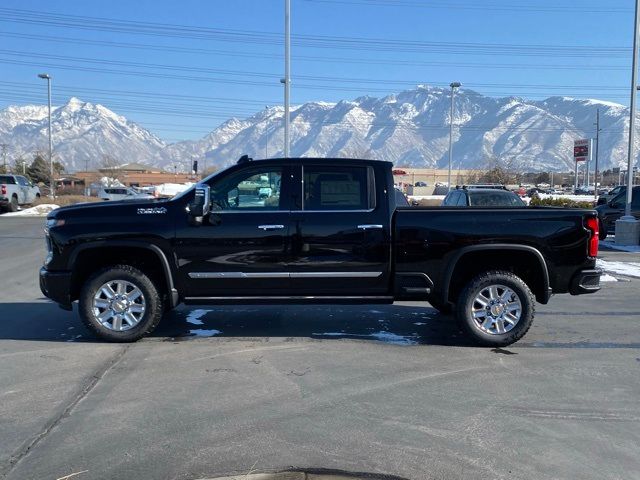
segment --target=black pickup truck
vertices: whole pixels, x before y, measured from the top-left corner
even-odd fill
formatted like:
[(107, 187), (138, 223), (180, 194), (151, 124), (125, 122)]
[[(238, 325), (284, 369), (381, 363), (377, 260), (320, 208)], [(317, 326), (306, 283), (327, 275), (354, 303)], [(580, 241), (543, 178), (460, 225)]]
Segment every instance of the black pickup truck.
[(252, 161), (244, 156), (236, 165), (211, 176), (173, 199), (96, 203), (59, 208), (48, 215), (46, 228), (47, 258), (39, 276), (42, 293), (69, 310), (76, 299), (83, 322), (101, 338), (111, 341), (135, 341), (154, 329), (164, 313), (182, 302), (187, 304), (344, 303), (364, 304), (391, 303), (395, 300), (425, 300), (443, 313), (454, 312), (461, 327), (480, 345), (505, 346), (519, 340), (531, 327), (536, 302), (547, 303), (553, 293), (585, 294), (599, 291), (600, 272), (595, 266), (598, 244), (598, 223), (595, 211), (551, 208), (396, 207), (391, 162), (339, 159), (276, 159)]

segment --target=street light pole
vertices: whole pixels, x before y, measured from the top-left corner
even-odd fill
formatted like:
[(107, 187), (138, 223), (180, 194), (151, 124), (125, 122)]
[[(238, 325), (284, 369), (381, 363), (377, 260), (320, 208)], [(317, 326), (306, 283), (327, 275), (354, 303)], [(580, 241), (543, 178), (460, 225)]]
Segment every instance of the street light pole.
[(47, 80), (48, 100), (48, 124), (49, 156), (50, 178), (50, 197), (51, 199), (55, 198), (55, 184), (53, 163), (52, 156), (52, 139), (51, 104), (51, 75), (44, 73), (46, 74), (38, 74), (39, 78)]
[(600, 125), (599, 107), (596, 112), (596, 124), (595, 122), (596, 130), (596, 137), (595, 156), (594, 191), (594, 198), (597, 202), (598, 194), (598, 188), (599, 166), (599, 159), (598, 161), (599, 153), (599, 135), (601, 130)]
[[(636, 0), (635, 9), (634, 39), (633, 46), (632, 75), (629, 132), (628, 159), (627, 172), (632, 172), (633, 167), (634, 153), (635, 125), (636, 104), (637, 94), (637, 68), (639, 42), (640, 12), (639, 0)], [(627, 174), (627, 200), (625, 210), (625, 217), (633, 219), (631, 215), (632, 189), (632, 175)]]
[(640, 40), (639, 36), (640, 32), (640, 0), (636, 0), (635, 5), (635, 12), (632, 67), (629, 133), (628, 157), (627, 166), (627, 185), (625, 215), (616, 221), (615, 226), (616, 243), (624, 245), (638, 245), (640, 233), (640, 222), (635, 217), (631, 215), (631, 204), (633, 196), (633, 165), (635, 158), (634, 144), (635, 136), (635, 123), (637, 91), (637, 76), (639, 45)]
[(290, 103), (290, 23), (290, 0), (285, 0), (285, 77), (281, 81), (284, 85), (284, 154), (285, 158), (288, 158), (290, 154)]
[(461, 82), (453, 82), (450, 84), (451, 90), (451, 97), (450, 120), (449, 150), (448, 169), (448, 190), (451, 190), (451, 182), (452, 164), (453, 142), (453, 125), (454, 103), (455, 89), (461, 86)]

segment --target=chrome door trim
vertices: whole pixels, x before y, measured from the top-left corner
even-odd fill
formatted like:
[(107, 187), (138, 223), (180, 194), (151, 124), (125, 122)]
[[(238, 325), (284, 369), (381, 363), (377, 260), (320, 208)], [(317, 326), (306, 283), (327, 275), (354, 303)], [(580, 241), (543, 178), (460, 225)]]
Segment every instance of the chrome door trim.
[(258, 272), (254, 273), (238, 272), (191, 272), (187, 275), (193, 279), (240, 279), (263, 278), (376, 278), (381, 276), (383, 272)]
[(372, 272), (290, 272), (290, 278), (376, 278), (381, 276), (383, 272), (377, 272)]
[(253, 273), (237, 272), (189, 272), (188, 277), (195, 279), (240, 279), (247, 278), (245, 279), (256, 278), (289, 278), (289, 272), (257, 272)]
[(256, 228), (266, 231), (279, 230), (285, 229), (284, 225), (280, 224), (269, 224), (265, 225), (260, 225)]

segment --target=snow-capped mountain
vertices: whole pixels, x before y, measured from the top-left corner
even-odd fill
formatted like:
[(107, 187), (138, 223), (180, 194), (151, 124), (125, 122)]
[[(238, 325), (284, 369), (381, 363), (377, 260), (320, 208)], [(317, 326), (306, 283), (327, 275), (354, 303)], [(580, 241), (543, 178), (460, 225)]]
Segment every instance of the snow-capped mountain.
[[(84, 102), (76, 98), (71, 98), (66, 104), (52, 110), (52, 134), (55, 160), (61, 161), (69, 171), (100, 167), (105, 154), (123, 163), (152, 159), (167, 145), (152, 133), (101, 105)], [(0, 112), (0, 142), (10, 144), (12, 155), (19, 156), (32, 157), (35, 151), (47, 152), (48, 146), (48, 110), (46, 106), (12, 106)]]
[[(524, 171), (564, 171), (573, 169), (573, 140), (595, 136), (595, 111), (600, 108), (601, 128), (600, 161), (603, 169), (626, 164), (626, 138), (628, 126), (628, 109), (622, 105), (596, 100), (580, 100), (564, 97), (552, 97), (540, 102), (515, 97), (497, 98), (484, 96), (471, 90), (462, 89), (456, 94), (454, 114), (454, 168), (482, 168), (492, 159), (499, 158)], [(366, 97), (336, 103), (312, 102), (293, 107), (291, 120), (292, 156), (345, 157), (364, 157), (391, 160), (397, 165), (421, 167), (445, 167), (448, 161), (450, 109), (450, 90), (438, 87), (420, 86), (414, 89), (380, 98)], [(138, 162), (167, 166), (194, 158), (207, 158), (207, 165), (228, 165), (245, 153), (257, 158), (283, 156), (283, 108), (278, 106), (263, 110), (246, 119), (229, 119), (200, 140), (166, 144), (147, 130), (102, 106), (83, 102), (75, 98), (53, 112), (53, 133), (56, 155), (70, 170), (83, 168), (87, 160), (90, 166), (98, 166), (103, 155), (109, 155), (123, 162)], [(0, 142), (11, 144), (13, 150), (29, 151), (46, 146), (46, 106), (8, 107), (0, 113)]]

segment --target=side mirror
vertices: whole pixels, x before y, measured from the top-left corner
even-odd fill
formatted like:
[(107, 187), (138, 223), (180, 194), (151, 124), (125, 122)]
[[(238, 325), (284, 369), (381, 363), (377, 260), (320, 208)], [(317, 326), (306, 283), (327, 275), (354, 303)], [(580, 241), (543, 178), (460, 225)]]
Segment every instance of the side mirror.
[(193, 202), (189, 206), (189, 214), (190, 222), (194, 225), (201, 225), (204, 217), (208, 215), (210, 207), (210, 188), (208, 184), (200, 183), (195, 186), (195, 193)]

